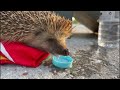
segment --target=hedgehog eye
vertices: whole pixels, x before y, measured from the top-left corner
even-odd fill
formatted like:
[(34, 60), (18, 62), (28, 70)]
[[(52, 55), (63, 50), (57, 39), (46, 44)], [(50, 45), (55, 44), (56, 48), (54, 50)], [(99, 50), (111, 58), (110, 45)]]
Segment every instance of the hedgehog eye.
[(35, 34), (34, 32), (35, 36), (37, 36), (41, 34), (40, 30), (39, 32), (35, 32)]
[(54, 40), (56, 39), (50, 38), (48, 39), (47, 40), (47, 41), (52, 42), (56, 41)]

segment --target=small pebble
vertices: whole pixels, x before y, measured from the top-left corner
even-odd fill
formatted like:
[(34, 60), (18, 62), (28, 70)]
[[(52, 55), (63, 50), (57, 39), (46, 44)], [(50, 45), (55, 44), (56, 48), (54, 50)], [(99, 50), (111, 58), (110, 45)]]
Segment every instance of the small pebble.
[(24, 72), (26, 73), (21, 74), (25, 76), (26, 75), (28, 75), (28, 72)]

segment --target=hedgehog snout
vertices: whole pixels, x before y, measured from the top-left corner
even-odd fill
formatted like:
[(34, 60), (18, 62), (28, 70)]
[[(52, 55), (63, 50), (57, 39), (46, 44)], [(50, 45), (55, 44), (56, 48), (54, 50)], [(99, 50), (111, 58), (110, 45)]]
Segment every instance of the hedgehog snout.
[(63, 51), (63, 55), (67, 56), (68, 54), (69, 56), (69, 50), (68, 49), (64, 49)]

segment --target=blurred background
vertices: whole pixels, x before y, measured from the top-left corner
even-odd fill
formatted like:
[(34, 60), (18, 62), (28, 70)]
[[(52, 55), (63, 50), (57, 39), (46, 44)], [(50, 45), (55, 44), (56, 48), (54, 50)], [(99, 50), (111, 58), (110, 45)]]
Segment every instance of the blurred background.
[(98, 25), (99, 25), (97, 21), (98, 20), (100, 15), (100, 11), (54, 11), (60, 15), (65, 17), (71, 20), (73, 20), (73, 24), (79, 23), (79, 24), (83, 25), (89, 29), (94, 32), (98, 32)]

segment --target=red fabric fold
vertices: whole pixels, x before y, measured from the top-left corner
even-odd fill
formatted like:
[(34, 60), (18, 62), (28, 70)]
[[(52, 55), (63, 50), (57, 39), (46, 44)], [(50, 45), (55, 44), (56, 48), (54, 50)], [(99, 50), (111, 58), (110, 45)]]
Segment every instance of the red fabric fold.
[[(15, 42), (11, 42), (7, 43), (5, 42), (1, 44), (5, 45), (4, 46), (6, 50), (14, 61), (15, 62), (11, 62), (10, 60), (1, 59), (0, 62), (0, 64), (16, 64), (24, 66), (33, 67), (38, 67), (42, 62), (44, 60), (50, 55), (49, 53), (44, 51), (40, 50), (37, 49), (26, 45), (22, 43)], [(2, 52), (0, 52), (0, 56), (5, 57)]]

